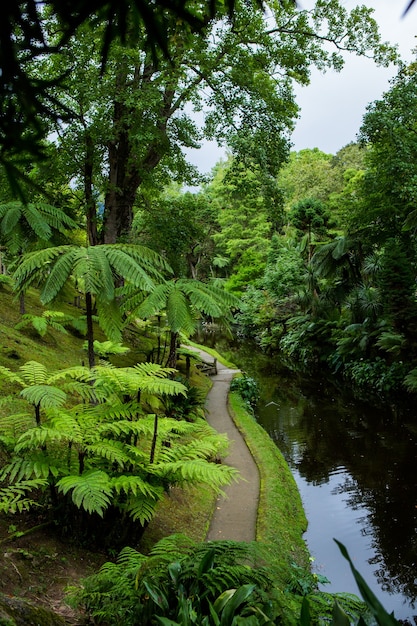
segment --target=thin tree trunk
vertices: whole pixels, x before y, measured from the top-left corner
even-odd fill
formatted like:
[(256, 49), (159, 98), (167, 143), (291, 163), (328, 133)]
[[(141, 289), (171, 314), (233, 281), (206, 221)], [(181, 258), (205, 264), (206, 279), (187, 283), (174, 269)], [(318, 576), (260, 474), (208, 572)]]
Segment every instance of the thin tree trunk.
[(91, 136), (89, 132), (86, 132), (85, 140), (86, 148), (86, 153), (84, 167), (84, 190), (86, 202), (87, 234), (88, 240), (90, 245), (98, 245), (97, 222), (97, 218), (96, 205), (93, 192), (93, 162), (94, 144)]
[(178, 333), (176, 332), (171, 332), (170, 337), (170, 346), (169, 353), (166, 366), (169, 367), (176, 368), (177, 360), (177, 345)]
[(154, 461), (156, 447), (158, 431), (158, 416), (155, 412), (154, 423), (154, 427), (153, 436), (150, 454), (150, 463), (152, 464)]
[(19, 297), (19, 304), (20, 314), (23, 315), (26, 313), (25, 304), (25, 294), (22, 292)]
[(92, 297), (90, 292), (86, 292), (86, 310), (87, 332), (88, 358), (89, 366), (91, 370), (95, 365), (94, 341), (93, 320), (93, 316)]

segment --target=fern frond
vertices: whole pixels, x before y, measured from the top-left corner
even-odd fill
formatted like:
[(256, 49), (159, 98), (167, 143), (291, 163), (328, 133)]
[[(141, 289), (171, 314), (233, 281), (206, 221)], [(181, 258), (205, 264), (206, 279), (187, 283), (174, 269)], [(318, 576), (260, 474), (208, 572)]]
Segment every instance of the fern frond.
[[(138, 266), (143, 268), (155, 278), (161, 278), (160, 271), (173, 272), (169, 265), (163, 257), (153, 250), (145, 246), (132, 244), (113, 244), (107, 246), (110, 254), (120, 251), (124, 254), (128, 255), (129, 259), (133, 259)], [(117, 270), (120, 275), (123, 275), (116, 266), (117, 261), (112, 256), (112, 261), (116, 270)], [(136, 284), (134, 280), (129, 279), (129, 282)]]
[(48, 248), (25, 254), (18, 264), (14, 272), (13, 277), (16, 287), (17, 294), (20, 293), (36, 280), (45, 275), (49, 268), (49, 265), (67, 251), (73, 247), (70, 246), (60, 246), (52, 248)]
[(134, 312), (134, 316), (145, 319), (153, 316), (161, 311), (165, 308), (167, 299), (172, 288), (172, 283), (164, 282), (155, 286), (155, 287), (152, 291), (141, 303)]
[(137, 421), (123, 420), (119, 420), (112, 423), (108, 423), (96, 425), (98, 435), (101, 437), (113, 435), (116, 438), (123, 434), (126, 435), (146, 435), (151, 436), (153, 429), (153, 421), (143, 419)]
[(61, 441), (69, 441), (68, 433), (64, 430), (60, 430), (42, 425), (43, 426), (31, 428), (22, 433), (16, 442), (15, 451), (17, 453), (45, 447), (47, 443), (55, 443)]
[(106, 246), (106, 254), (113, 267), (117, 274), (124, 277), (125, 280), (133, 284), (138, 288), (149, 292), (155, 287), (149, 273), (159, 276), (159, 272), (150, 264), (138, 259), (138, 255), (134, 251), (134, 246), (117, 245), (112, 245)]
[(413, 368), (415, 369), (410, 370), (406, 376), (404, 380), (404, 383), (409, 392), (417, 392), (417, 368)]
[[(137, 497), (131, 499), (125, 507), (130, 516), (135, 521), (139, 521), (142, 526), (151, 521), (155, 514), (156, 508), (158, 501), (156, 500), (152, 500), (146, 497)], [(161, 499), (163, 494), (161, 489)]]
[(210, 439), (203, 439), (193, 440), (185, 444), (168, 447), (162, 447), (159, 455), (158, 456), (158, 462), (173, 462), (182, 460), (185, 461), (190, 461), (200, 459), (209, 459), (214, 458), (219, 455), (219, 449), (221, 444), (219, 441), (218, 436), (212, 435)]
[(25, 384), (21, 377), (16, 373), (3, 366), (0, 366), (0, 375), (3, 379), (7, 379), (10, 383), (16, 383), (23, 387)]
[(58, 481), (57, 486), (60, 492), (65, 495), (72, 490), (72, 499), (74, 503), (78, 508), (82, 508), (89, 513), (96, 513), (102, 517), (105, 511), (111, 503), (112, 490), (110, 484), (109, 476), (105, 472), (98, 470), (90, 470), (80, 475), (75, 475), (65, 476)]
[(115, 441), (102, 440), (96, 443), (89, 444), (87, 448), (89, 454), (101, 458), (105, 459), (117, 465), (122, 468), (131, 462), (129, 455), (125, 451), (123, 443)]
[(13, 202), (5, 203), (0, 206), (0, 217), (1, 223), (0, 228), (2, 236), (7, 236), (8, 234), (14, 231), (17, 225), (21, 215), (21, 206), (22, 206), (20, 202)]
[(143, 564), (148, 558), (136, 550), (128, 546), (127, 546), (122, 549), (117, 558), (117, 565), (127, 569), (135, 569)]
[(197, 543), (186, 535), (181, 533), (178, 533), (161, 538), (151, 549), (150, 554), (152, 556), (163, 557), (167, 556), (168, 561), (178, 560), (182, 556), (189, 554), (195, 550)]
[(85, 291), (95, 296), (97, 300), (110, 302), (114, 299), (115, 293), (114, 277), (107, 253), (107, 246), (103, 245), (89, 246), (83, 250), (83, 264), (85, 263), (80, 278), (84, 279), (84, 287)]
[(42, 488), (48, 486), (48, 481), (44, 479), (35, 479), (20, 482), (5, 488), (0, 488), (0, 512), (8, 514), (20, 513), (27, 511), (33, 507), (40, 505), (38, 500), (26, 497), (26, 494)]
[(111, 300), (107, 300), (97, 297), (96, 300), (96, 304), (99, 322), (100, 327), (108, 338), (115, 343), (120, 343), (122, 339), (122, 332), (121, 332), (123, 324), (120, 308), (115, 299)]
[(22, 376), (26, 383), (30, 385), (42, 385), (47, 383), (48, 378), (48, 374), (45, 365), (33, 360), (28, 361), (19, 368), (22, 373)]
[(140, 495), (150, 498), (154, 500), (159, 500), (161, 496), (161, 489), (152, 485), (141, 478), (141, 477), (133, 475), (122, 475), (111, 479), (111, 486), (113, 487), (117, 494), (124, 493), (127, 495), (139, 496)]
[(3, 480), (8, 476), (10, 483), (17, 482), (18, 483), (25, 479), (32, 479), (33, 477), (46, 479), (50, 476), (58, 476), (61, 469), (54, 464), (41, 452), (31, 453), (30, 458), (14, 457), (12, 461), (9, 464), (2, 468), (0, 479)]
[[(56, 250), (59, 252), (50, 260), (49, 266), (50, 264), (49, 272), (41, 292), (41, 302), (44, 304), (51, 302), (58, 294), (62, 289), (67, 280), (74, 270), (79, 259), (81, 249), (75, 246), (62, 246)], [(58, 256), (57, 260), (54, 259)]]
[(90, 383), (93, 379), (92, 372), (88, 367), (82, 366), (74, 366), (67, 368), (50, 373), (48, 379), (48, 384), (53, 385), (62, 380), (70, 379), (71, 380), (75, 380), (79, 382)]
[(132, 368), (142, 376), (153, 377), (158, 377), (165, 378), (175, 373), (177, 371), (173, 368), (170, 368), (161, 366), (160, 364), (147, 362), (138, 363)]
[(167, 299), (166, 308), (167, 322), (169, 327), (172, 332), (179, 332), (181, 331), (188, 335), (193, 333), (196, 326), (196, 322), (190, 308), (184, 293), (184, 292), (180, 289), (174, 283)]
[(235, 468), (225, 465), (211, 463), (198, 459), (197, 460), (168, 462), (154, 464), (149, 467), (149, 471), (169, 480), (170, 483), (194, 482), (208, 484), (217, 490), (230, 483), (238, 478), (238, 472)]
[(60, 410), (53, 410), (48, 412), (48, 418), (47, 423), (43, 426), (50, 428), (51, 433), (60, 433), (63, 435), (58, 437), (59, 442), (63, 439), (69, 442), (76, 443), (80, 443), (83, 441), (83, 437), (85, 433), (81, 425), (83, 421), (83, 418), (77, 414), (75, 415), (69, 412)]
[(35, 384), (27, 387), (20, 392), (20, 396), (35, 406), (39, 406), (43, 409), (45, 409), (63, 406), (67, 398), (67, 394), (61, 389), (49, 385), (41, 384)]
[(33, 415), (26, 412), (21, 413), (17, 413), (5, 416), (0, 419), (0, 431), (4, 434), (10, 435), (13, 437), (18, 437), (21, 433), (34, 426), (35, 421)]

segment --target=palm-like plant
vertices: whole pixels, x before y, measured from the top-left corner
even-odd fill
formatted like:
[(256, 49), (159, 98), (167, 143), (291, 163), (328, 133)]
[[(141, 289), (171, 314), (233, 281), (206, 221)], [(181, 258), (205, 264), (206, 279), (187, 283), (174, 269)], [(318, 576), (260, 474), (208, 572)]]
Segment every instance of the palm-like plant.
[[(29, 251), (34, 244), (45, 243), (50, 241), (54, 233), (62, 232), (66, 229), (72, 229), (77, 228), (77, 224), (62, 210), (42, 202), (24, 204), (18, 200), (0, 205), (0, 239), (11, 258), (18, 257)], [(22, 315), (25, 311), (24, 295), (20, 293), (20, 308)]]
[(75, 280), (79, 287), (83, 288), (85, 294), (88, 350), (88, 359), (90, 367), (95, 366), (93, 322), (94, 303), (97, 310), (99, 324), (110, 340), (118, 343), (121, 339), (122, 319), (116, 296), (117, 292), (115, 283), (117, 279), (129, 282), (142, 292), (148, 292), (154, 289), (154, 279), (161, 279), (160, 271), (170, 269), (159, 255), (146, 247), (126, 244), (114, 244), (112, 245), (82, 246), (65, 245), (41, 250), (29, 253), (18, 263), (14, 276), (17, 293), (23, 293), (32, 285), (42, 284), (41, 301), (45, 304), (55, 299), (69, 279)]
[(204, 314), (214, 319), (220, 320), (226, 324), (231, 321), (231, 308), (238, 305), (239, 301), (237, 297), (216, 286), (193, 279), (179, 278), (164, 282), (156, 286), (148, 296), (143, 300), (140, 294), (127, 298), (124, 306), (131, 312), (131, 316), (146, 319), (162, 312), (166, 313), (166, 320), (170, 333), (170, 347), (166, 367), (176, 367), (178, 337), (180, 333), (190, 336), (196, 329), (199, 317)]

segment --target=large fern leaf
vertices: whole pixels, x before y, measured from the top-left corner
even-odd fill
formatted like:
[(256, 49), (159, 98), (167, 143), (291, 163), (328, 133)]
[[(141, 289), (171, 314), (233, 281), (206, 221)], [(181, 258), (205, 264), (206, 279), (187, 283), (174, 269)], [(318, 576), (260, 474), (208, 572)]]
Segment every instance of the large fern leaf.
[[(151, 521), (155, 514), (156, 507), (159, 501), (151, 499), (148, 497), (139, 497), (133, 498), (127, 503), (125, 508), (134, 521), (139, 521), (142, 526)], [(161, 498), (162, 496), (162, 489), (161, 491)]]
[(47, 478), (51, 476), (56, 477), (61, 473), (61, 469), (56, 465), (56, 459), (52, 460), (47, 457), (42, 451), (35, 451), (25, 456), (25, 458), (15, 456), (11, 462), (2, 468), (0, 479), (3, 480), (7, 477), (10, 483), (18, 483), (26, 479), (32, 479), (33, 477), (42, 478)]
[(150, 466), (149, 471), (167, 479), (172, 483), (181, 483), (185, 482), (210, 484), (216, 490), (230, 483), (238, 478), (238, 472), (235, 468), (225, 465), (210, 463), (204, 460), (196, 459), (198, 460), (158, 463)]
[(115, 441), (103, 440), (88, 445), (87, 450), (89, 455), (93, 455), (94, 457), (106, 459), (116, 466), (123, 468), (131, 463), (131, 458), (126, 452), (123, 443)]
[(50, 385), (39, 384), (37, 385), (32, 385), (24, 389), (20, 393), (21, 396), (30, 403), (36, 406), (39, 406), (44, 409), (63, 406), (67, 398), (67, 394), (61, 389)]
[(127, 495), (131, 495), (136, 496), (140, 495), (151, 498), (154, 500), (159, 500), (162, 495), (161, 487), (153, 486), (148, 482), (143, 480), (140, 476), (132, 475), (122, 475), (111, 478), (111, 486), (113, 487), (117, 494), (123, 493)]
[(72, 490), (72, 499), (74, 503), (78, 508), (82, 508), (89, 513), (96, 513), (102, 517), (105, 511), (111, 503), (112, 490), (109, 477), (106, 472), (98, 470), (90, 470), (80, 475), (75, 475), (65, 476), (58, 481), (57, 488), (65, 495)]
[(47, 443), (55, 443), (61, 441), (68, 441), (68, 434), (65, 430), (61, 430), (46, 426), (36, 426), (35, 428), (31, 428), (22, 433), (18, 439), (15, 446), (15, 452), (18, 453), (35, 449), (40, 449), (45, 447)]
[(0, 419), (0, 432), (4, 435), (9, 435), (15, 439), (23, 432), (29, 428), (33, 426), (35, 421), (33, 415), (27, 412), (23, 412), (21, 413), (14, 413), (11, 415), (6, 415)]
[(43, 364), (33, 360), (28, 361), (19, 368), (21, 370), (24, 381), (29, 385), (42, 385), (48, 383), (48, 374), (47, 369), (44, 364)]

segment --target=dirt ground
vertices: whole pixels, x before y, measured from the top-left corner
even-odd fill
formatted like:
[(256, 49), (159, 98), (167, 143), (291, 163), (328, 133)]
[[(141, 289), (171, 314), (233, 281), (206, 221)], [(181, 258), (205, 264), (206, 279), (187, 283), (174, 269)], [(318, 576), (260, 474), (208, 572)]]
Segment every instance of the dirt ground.
[(65, 588), (69, 585), (76, 585), (79, 580), (95, 572), (109, 557), (104, 554), (89, 551), (83, 548), (65, 543), (56, 536), (53, 527), (46, 526), (17, 538), (11, 538), (11, 530), (15, 528), (22, 532), (38, 525), (37, 520), (28, 516), (5, 517), (0, 515), (0, 593), (12, 596), (18, 596), (48, 607), (66, 619), (69, 624), (82, 624), (82, 616), (71, 609), (65, 602)]

